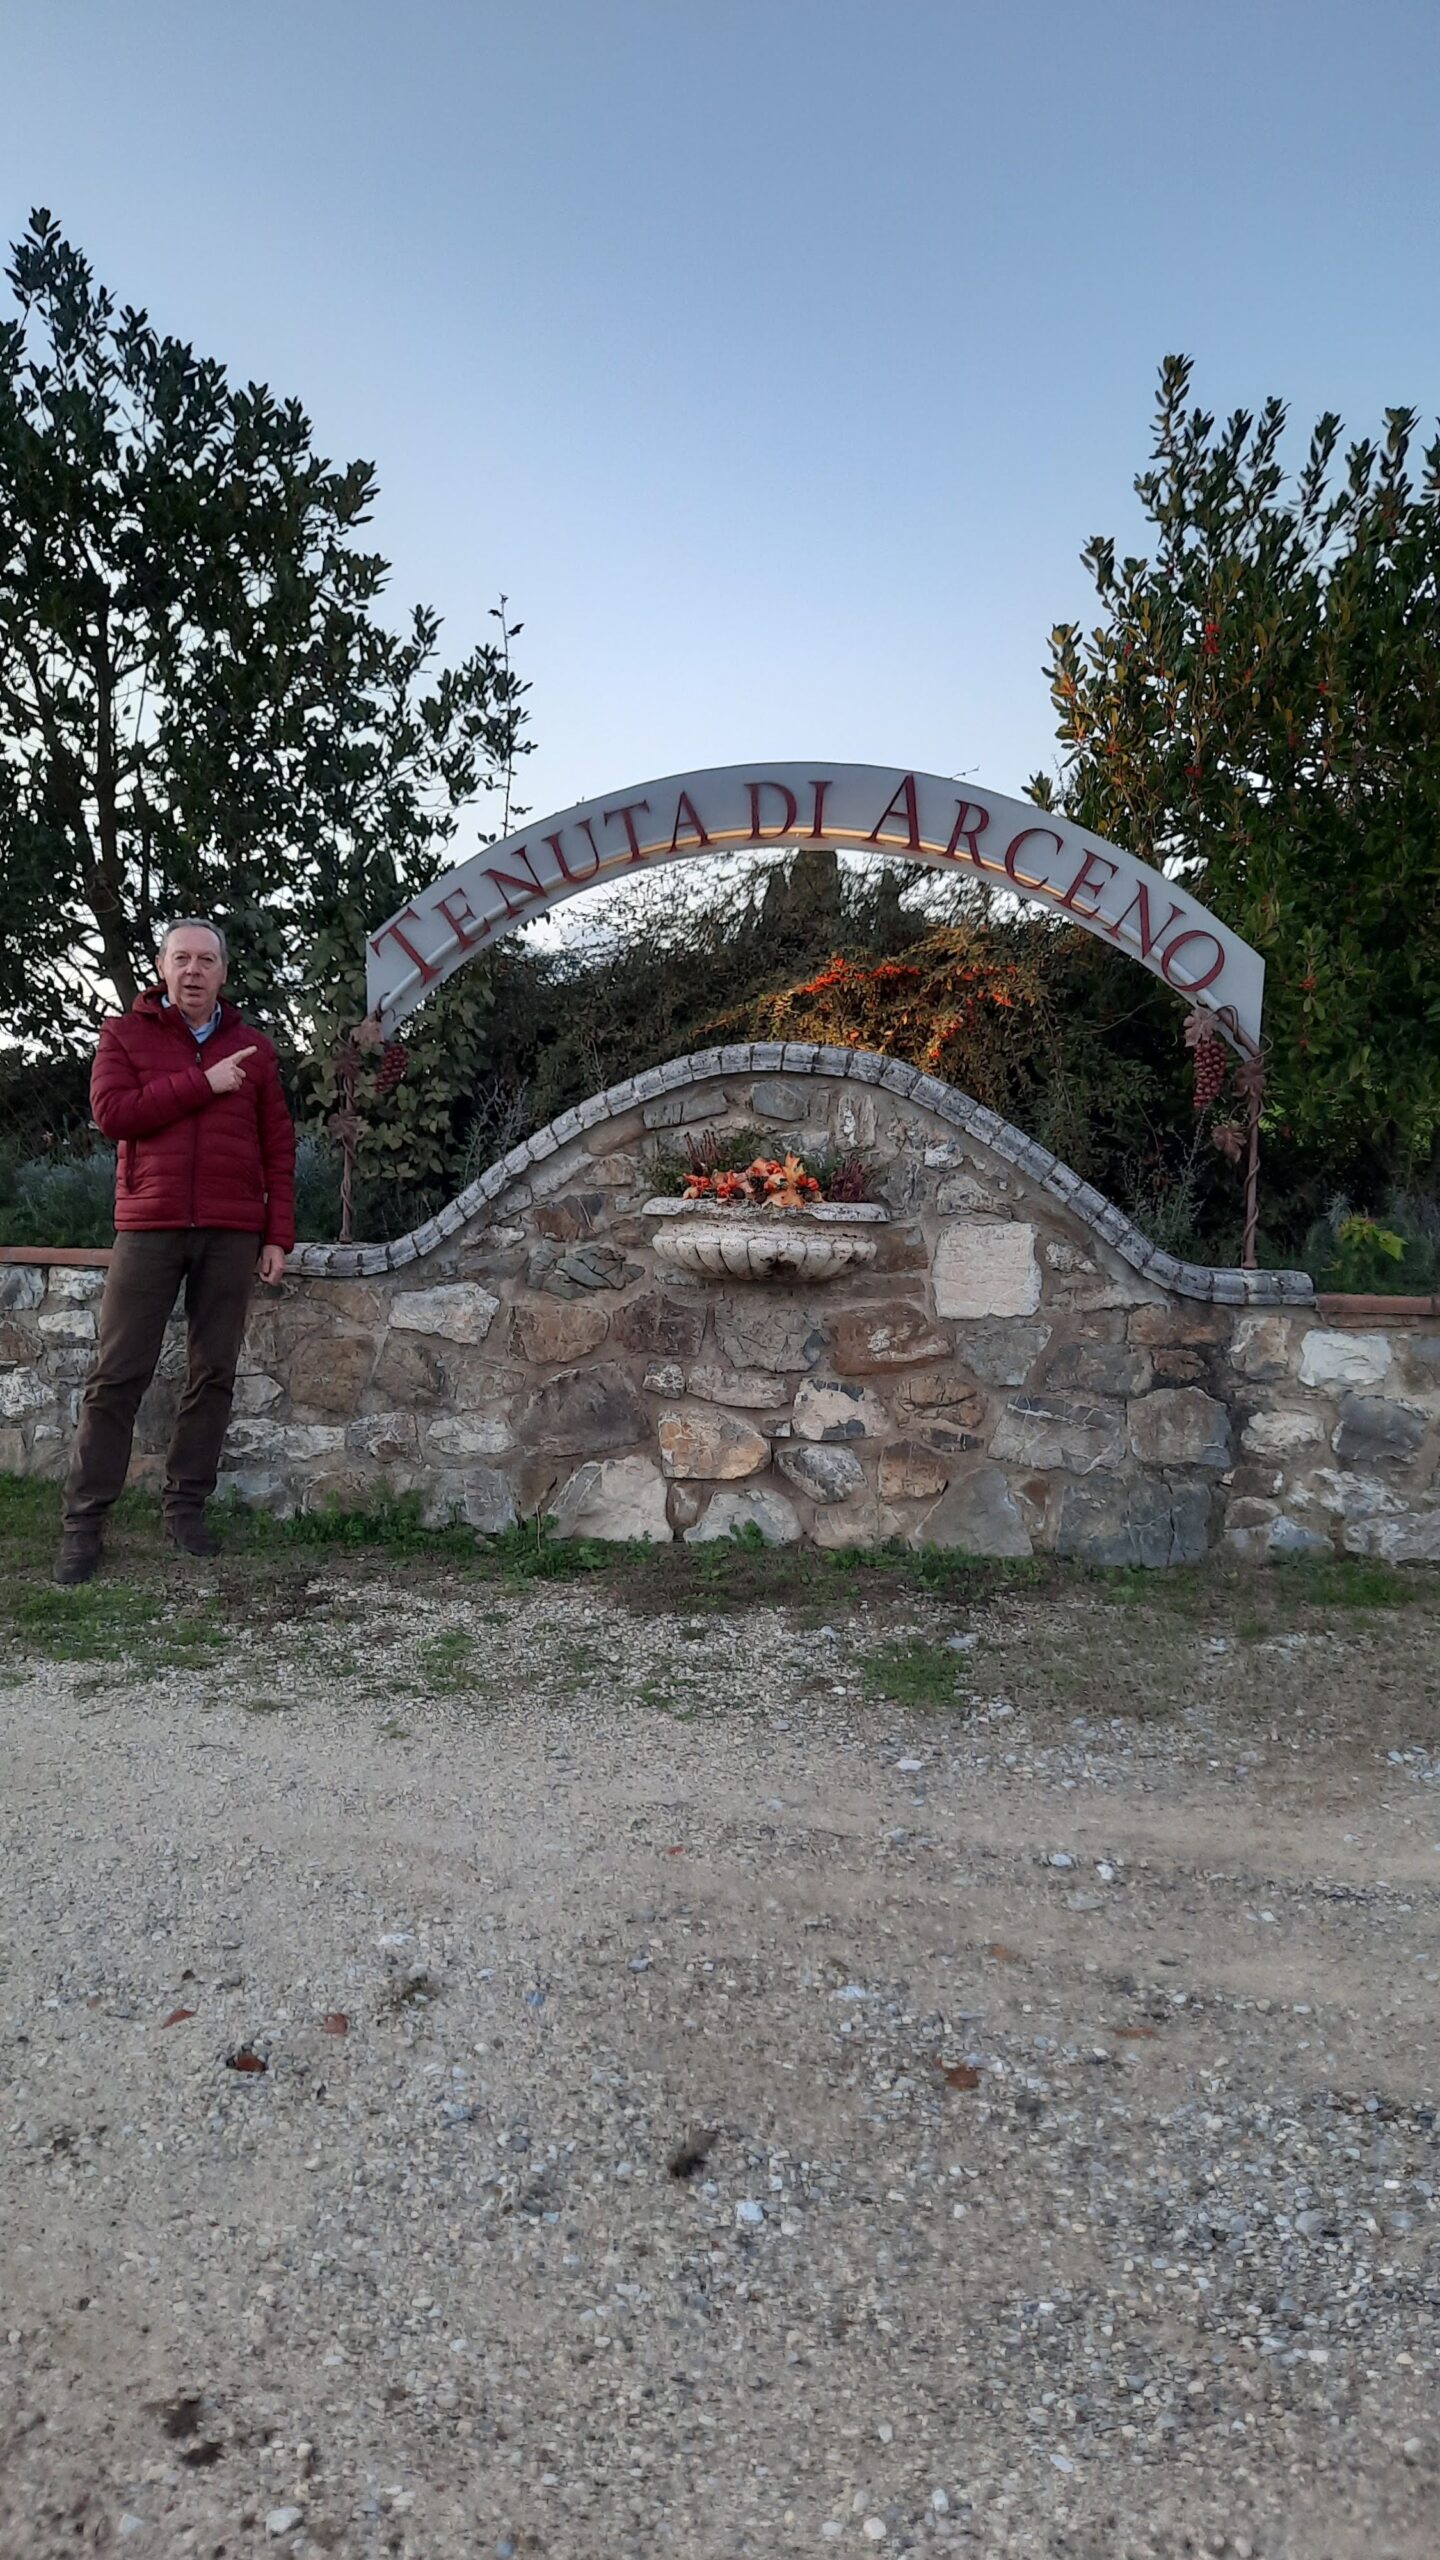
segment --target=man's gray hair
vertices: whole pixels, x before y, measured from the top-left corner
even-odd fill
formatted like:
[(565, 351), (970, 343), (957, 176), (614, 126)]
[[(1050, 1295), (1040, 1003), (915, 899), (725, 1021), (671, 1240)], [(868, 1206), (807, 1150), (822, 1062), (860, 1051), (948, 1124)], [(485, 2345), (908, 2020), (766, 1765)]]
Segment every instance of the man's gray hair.
[(159, 943), (159, 956), (162, 961), (169, 942), (173, 935), (184, 930), (201, 929), (211, 932), (215, 937), (219, 945), (222, 962), (228, 965), (228, 946), (224, 930), (210, 918), (186, 916), (175, 919), (164, 928)]

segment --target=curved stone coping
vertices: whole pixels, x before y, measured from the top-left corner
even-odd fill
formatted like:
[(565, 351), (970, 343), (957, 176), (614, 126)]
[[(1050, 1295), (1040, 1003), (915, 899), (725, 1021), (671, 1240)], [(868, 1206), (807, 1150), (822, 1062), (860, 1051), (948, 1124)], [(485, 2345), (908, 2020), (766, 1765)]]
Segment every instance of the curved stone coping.
[(747, 1074), (820, 1075), (875, 1087), (920, 1105), (1019, 1171), (1154, 1285), (1183, 1297), (1234, 1305), (1313, 1304), (1314, 1285), (1308, 1273), (1225, 1270), (1187, 1263), (1154, 1245), (1109, 1201), (1051, 1153), (960, 1091), (905, 1063), (864, 1051), (793, 1042), (752, 1042), (705, 1050), (635, 1075), (564, 1113), (509, 1152), (429, 1221), (387, 1244), (299, 1245), (290, 1258), (290, 1272), (329, 1277), (371, 1277), (404, 1268), (444, 1244), (532, 1169), (591, 1128), (666, 1095), (714, 1080)]

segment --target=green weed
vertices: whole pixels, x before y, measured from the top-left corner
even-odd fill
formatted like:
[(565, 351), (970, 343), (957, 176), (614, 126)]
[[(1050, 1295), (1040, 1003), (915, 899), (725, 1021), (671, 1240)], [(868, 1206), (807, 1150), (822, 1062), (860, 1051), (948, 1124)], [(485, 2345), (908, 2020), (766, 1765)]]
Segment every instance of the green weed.
[(918, 1711), (945, 1711), (963, 1703), (960, 1660), (949, 1647), (914, 1638), (878, 1647), (860, 1658), (863, 1685), (869, 1694)]

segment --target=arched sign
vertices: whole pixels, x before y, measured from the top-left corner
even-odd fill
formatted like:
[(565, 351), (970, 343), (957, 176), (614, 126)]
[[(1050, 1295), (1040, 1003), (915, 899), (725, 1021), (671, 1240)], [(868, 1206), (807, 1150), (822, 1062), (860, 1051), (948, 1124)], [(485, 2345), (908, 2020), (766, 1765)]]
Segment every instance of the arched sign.
[(368, 938), (368, 1007), (390, 1029), (468, 960), (511, 930), (590, 886), (625, 877), (638, 868), (714, 854), (778, 848), (826, 848), (892, 855), (946, 870), (958, 865), (1000, 891), (1019, 894), (1124, 951), (1184, 997), (1204, 1003), (1240, 1048), (1258, 1047), (1265, 965), (1258, 954), (1210, 915), (1179, 885), (1119, 848), (1034, 805), (925, 773), (869, 766), (790, 764), (732, 766), (672, 776), (582, 803), (474, 854), (408, 902)]

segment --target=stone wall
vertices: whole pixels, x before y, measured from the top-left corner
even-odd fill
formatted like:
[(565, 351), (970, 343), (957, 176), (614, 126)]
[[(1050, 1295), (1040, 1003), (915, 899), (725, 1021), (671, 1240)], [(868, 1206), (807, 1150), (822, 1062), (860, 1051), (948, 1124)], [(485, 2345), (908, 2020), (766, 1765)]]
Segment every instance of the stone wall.
[[(243, 1499), (285, 1509), (417, 1489), (431, 1518), (460, 1515), (485, 1532), (543, 1511), (570, 1534), (705, 1541), (753, 1524), (767, 1540), (835, 1547), (900, 1539), (1016, 1558), (1041, 1549), (1100, 1563), (1163, 1564), (1226, 1548), (1250, 1559), (1328, 1551), (1440, 1560), (1440, 1321), (1375, 1314), (1361, 1328), (1329, 1318), (1304, 1275), (1206, 1271), (1159, 1252), (1065, 1166), (953, 1090), (885, 1059), (797, 1045), (753, 1044), (674, 1063), (561, 1116), (416, 1234), (385, 1246), (301, 1247), (281, 1291), (260, 1293), (247, 1338), (222, 1484)], [(671, 1271), (653, 1252), (653, 1158), (687, 1134), (752, 1124), (775, 1152), (859, 1147), (873, 1159), (888, 1213), (873, 1265), (817, 1286), (702, 1281)], [(60, 1474), (92, 1352), (102, 1266), (12, 1259), (0, 1265), (0, 1470)], [(185, 1361), (176, 1325), (139, 1423), (136, 1476), (156, 1484)]]

